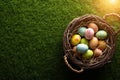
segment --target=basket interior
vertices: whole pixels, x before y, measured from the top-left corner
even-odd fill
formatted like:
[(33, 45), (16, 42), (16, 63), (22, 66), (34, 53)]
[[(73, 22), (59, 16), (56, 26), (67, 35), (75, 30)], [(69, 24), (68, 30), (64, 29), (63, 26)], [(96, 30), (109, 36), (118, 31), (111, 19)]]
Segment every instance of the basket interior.
[[(64, 33), (63, 43), (65, 54), (67, 54), (67, 56), (71, 61), (72, 62), (76, 65), (77, 65), (85, 69), (94, 68), (96, 68), (102, 66), (106, 63), (112, 58), (115, 48), (115, 35), (114, 37), (115, 32), (114, 30), (106, 21), (99, 17), (95, 15), (85, 15), (83, 16), (78, 18), (72, 19), (74, 20), (70, 22), (66, 29)], [(102, 30), (105, 30), (108, 34), (108, 38), (106, 39), (107, 47), (103, 52), (103, 55), (100, 56), (96, 58), (91, 58), (93, 59), (87, 60), (83, 59), (77, 56), (74, 56), (73, 51), (72, 53), (72, 48), (73, 48), (70, 42), (71, 37), (76, 33), (77, 33), (78, 28), (80, 28), (82, 26), (86, 26), (91, 22), (95, 22), (93, 23), (97, 24), (98, 28)]]

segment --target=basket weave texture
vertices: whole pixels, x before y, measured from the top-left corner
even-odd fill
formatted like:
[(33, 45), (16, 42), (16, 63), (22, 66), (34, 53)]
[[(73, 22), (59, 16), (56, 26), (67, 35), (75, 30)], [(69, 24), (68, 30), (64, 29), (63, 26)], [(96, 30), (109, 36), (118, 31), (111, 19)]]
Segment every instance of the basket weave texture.
[[(63, 42), (63, 46), (65, 55), (64, 56), (64, 60), (68, 67), (72, 70), (78, 73), (80, 73), (84, 71), (86, 69), (91, 69), (101, 67), (105, 64), (111, 61), (111, 59), (113, 56), (115, 49), (116, 43), (115, 45), (116, 40), (116, 36), (120, 31), (119, 29), (117, 32), (116, 32), (111, 25), (106, 22), (105, 19), (109, 16), (117, 16), (119, 19), (120, 17), (118, 14), (114, 13), (109, 13), (111, 14), (107, 14), (102, 18), (98, 16), (94, 15), (84, 15), (80, 17), (73, 19), (68, 25), (64, 33)], [(72, 51), (72, 47), (73, 48), (70, 42), (71, 37), (75, 34), (77, 33), (78, 28), (80, 28), (82, 26), (86, 26), (90, 23), (92, 22), (96, 24), (97, 24), (98, 28), (102, 30), (105, 30), (108, 34), (108, 36), (106, 40), (107, 46), (107, 48), (103, 51), (103, 55), (100, 56), (96, 58), (91, 58), (93, 59), (87, 60), (81, 59), (76, 56), (75, 57)], [(77, 68), (75, 67), (73, 66), (77, 66)]]

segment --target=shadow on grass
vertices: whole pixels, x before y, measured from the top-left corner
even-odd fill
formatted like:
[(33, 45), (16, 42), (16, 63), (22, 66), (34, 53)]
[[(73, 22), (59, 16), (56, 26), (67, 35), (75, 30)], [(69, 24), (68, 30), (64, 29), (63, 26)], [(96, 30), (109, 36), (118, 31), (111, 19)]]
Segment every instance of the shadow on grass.
[[(96, 69), (86, 70), (82, 73), (76, 73), (72, 71), (69, 70), (69, 80), (102, 80), (105, 78), (103, 77), (107, 75), (104, 74), (108, 74), (109, 71), (108, 70), (110, 68), (107, 67), (109, 67), (111, 66), (108, 65), (106, 66), (104, 66), (100, 68)], [(110, 80), (113, 79), (111, 75), (110, 77)], [(106, 67), (107, 69), (107, 71), (106, 73)]]

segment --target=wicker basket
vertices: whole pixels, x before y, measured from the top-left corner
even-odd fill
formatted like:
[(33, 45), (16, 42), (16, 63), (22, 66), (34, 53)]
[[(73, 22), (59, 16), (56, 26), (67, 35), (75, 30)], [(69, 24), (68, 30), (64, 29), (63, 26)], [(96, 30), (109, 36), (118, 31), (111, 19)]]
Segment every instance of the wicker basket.
[[(109, 13), (111, 14), (107, 14), (102, 18), (95, 15), (86, 15), (73, 19), (69, 24), (66, 29), (64, 33), (63, 42), (63, 46), (65, 54), (64, 56), (64, 60), (67, 66), (73, 71), (79, 73), (83, 72), (86, 69), (92, 69), (96, 68), (101, 67), (107, 63), (111, 61), (111, 59), (114, 53), (116, 44), (115, 45), (116, 40), (116, 36), (120, 31), (120, 30), (116, 31), (114, 30), (112, 26), (105, 21), (105, 19), (109, 16), (115, 16), (119, 18), (120, 18), (120, 16), (118, 14), (114, 13)], [(103, 55), (99, 57), (90, 59), (89, 61), (84, 60), (80, 60), (80, 59), (73, 55), (72, 49), (72, 45), (70, 44), (70, 40), (73, 34), (75, 34), (80, 26), (86, 26), (91, 22), (93, 22), (98, 25), (99, 29), (101, 29), (105, 30), (108, 34), (108, 39), (106, 40), (107, 46), (107, 48), (103, 51)]]

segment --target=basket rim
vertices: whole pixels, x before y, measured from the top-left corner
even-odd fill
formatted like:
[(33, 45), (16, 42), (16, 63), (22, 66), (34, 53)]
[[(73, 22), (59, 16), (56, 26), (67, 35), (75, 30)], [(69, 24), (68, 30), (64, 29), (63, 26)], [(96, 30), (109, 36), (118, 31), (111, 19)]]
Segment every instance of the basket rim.
[[(110, 35), (113, 36), (113, 39), (114, 41), (113, 41), (113, 48), (112, 49), (114, 49), (112, 51), (111, 57), (105, 59), (102, 64), (97, 63), (97, 66), (94, 65), (91, 65), (91, 66), (85, 66), (84, 67), (82, 66), (82, 68), (86, 69), (97, 68), (97, 67), (103, 66), (104, 64), (108, 63), (111, 59), (113, 55), (115, 48), (116, 45), (115, 45), (115, 39), (116, 39), (116, 36), (115, 36), (116, 33), (115, 33), (115, 31), (113, 28), (110, 24), (108, 24), (104, 19), (98, 16), (92, 14), (88, 14), (75, 18), (68, 25), (66, 28), (64, 32), (64, 37), (63, 37), (63, 48), (64, 48), (64, 52), (65, 54), (69, 54), (70, 52), (69, 51), (66, 51), (66, 48), (65, 48), (66, 46), (65, 46), (66, 45), (65, 42), (66, 41), (65, 38), (67, 34), (66, 33), (69, 33), (69, 28), (70, 26), (74, 26), (75, 25), (75, 22), (79, 21), (79, 19), (82, 19), (83, 20), (86, 19), (86, 16), (87, 18), (92, 17), (95, 18), (95, 19), (98, 18), (102, 23), (104, 23), (109, 26), (110, 29), (112, 34)], [(74, 57), (73, 58), (70, 57), (71, 55), (69, 55), (67, 56), (69, 58), (72, 60), (74, 59)], [(81, 67), (81, 65), (79, 65)], [(69, 52), (67, 53), (67, 52)], [(77, 64), (78, 65), (78, 64)]]

